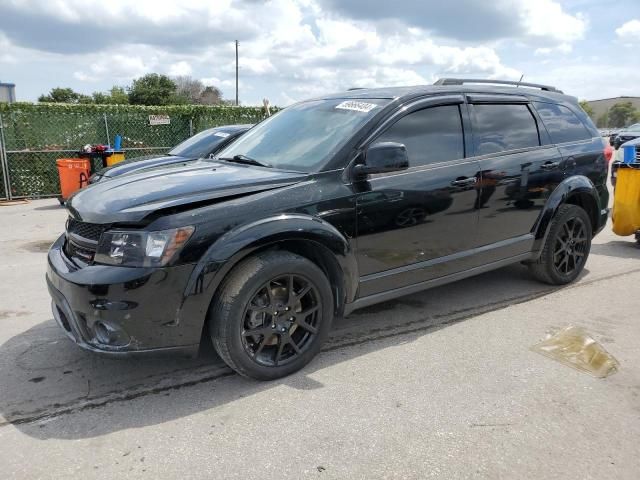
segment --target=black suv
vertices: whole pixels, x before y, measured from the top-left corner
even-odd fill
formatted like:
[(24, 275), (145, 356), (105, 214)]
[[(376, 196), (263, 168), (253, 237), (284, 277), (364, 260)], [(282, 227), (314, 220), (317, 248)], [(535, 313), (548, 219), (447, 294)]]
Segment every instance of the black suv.
[(83, 348), (114, 355), (167, 350), (195, 353), (204, 335), (210, 335), (217, 353), (238, 373), (260, 379), (274, 379), (298, 370), (317, 354), (334, 318), (366, 306), (519, 262), (525, 262), (535, 277), (554, 286), (571, 282), (582, 272), (594, 236), (606, 224), (608, 197), (603, 139), (574, 99), (551, 87), (531, 84), (445, 79), (432, 86), (354, 90), (298, 103), (261, 122), (210, 160), (181, 167), (127, 175), (79, 191), (68, 202), (69, 218), (65, 232), (49, 251), (47, 280), (55, 318), (68, 335)]

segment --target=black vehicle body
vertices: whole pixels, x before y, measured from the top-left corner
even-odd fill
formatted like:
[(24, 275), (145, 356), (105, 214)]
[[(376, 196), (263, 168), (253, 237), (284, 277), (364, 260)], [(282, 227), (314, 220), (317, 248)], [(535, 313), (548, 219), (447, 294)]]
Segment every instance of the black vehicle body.
[(103, 169), (91, 176), (90, 184), (108, 180), (123, 175), (155, 168), (173, 165), (184, 165), (202, 158), (213, 156), (224, 148), (230, 143), (248, 130), (253, 125), (228, 125), (205, 130), (195, 135), (203, 137), (196, 148), (186, 148), (185, 144), (192, 141), (196, 136), (192, 137), (177, 145), (165, 155), (153, 155), (129, 159), (112, 166)]
[(640, 138), (640, 124), (634, 124), (621, 130), (614, 135), (610, 136), (610, 143), (617, 151), (624, 143)]
[[(117, 355), (162, 350), (197, 351), (210, 306), (223, 281), (244, 258), (273, 247), (303, 256), (319, 266), (330, 281), (336, 317), (366, 306), (518, 262), (532, 261), (539, 257), (555, 214), (563, 204), (579, 205), (588, 213), (594, 235), (603, 228), (607, 218), (607, 172), (601, 136), (573, 98), (554, 91), (498, 86), (452, 85), (356, 90), (323, 97), (322, 101), (385, 99), (385, 103), (330, 158), (320, 170), (308, 173), (232, 163), (214, 159), (176, 168), (160, 168), (118, 177), (76, 193), (67, 203), (70, 216), (66, 231), (49, 249), (47, 279), (57, 321), (75, 342), (93, 351)], [(414, 167), (395, 172), (361, 175), (361, 156), (394, 121), (412, 112), (443, 105), (457, 107), (463, 127), (464, 156), (459, 160)], [(102, 234), (113, 228), (155, 231), (194, 225), (193, 237), (168, 265), (160, 267), (126, 267), (97, 264), (93, 256)], [(539, 146), (477, 155), (471, 123), (475, 108), (485, 104), (526, 106), (538, 125)], [(536, 102), (565, 106), (579, 118), (590, 135), (582, 141), (554, 144), (536, 107)]]

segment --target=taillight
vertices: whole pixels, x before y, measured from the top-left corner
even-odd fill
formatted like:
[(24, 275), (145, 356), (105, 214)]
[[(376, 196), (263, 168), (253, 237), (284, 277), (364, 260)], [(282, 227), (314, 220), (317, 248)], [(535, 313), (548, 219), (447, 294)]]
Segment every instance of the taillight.
[(604, 157), (607, 164), (609, 164), (610, 163), (614, 153), (614, 150), (612, 146), (608, 145), (607, 144), (604, 148)]

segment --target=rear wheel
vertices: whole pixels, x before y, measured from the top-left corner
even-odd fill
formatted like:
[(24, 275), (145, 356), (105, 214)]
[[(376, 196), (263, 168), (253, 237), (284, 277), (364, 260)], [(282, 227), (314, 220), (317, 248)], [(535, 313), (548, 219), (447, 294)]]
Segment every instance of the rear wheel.
[(333, 303), (330, 285), (324, 273), (314, 264), (305, 258), (288, 252), (265, 252), (245, 260), (233, 270), (222, 286), (210, 311), (210, 331), (214, 347), (223, 360), (232, 368), (242, 375), (262, 380), (279, 378), (298, 370), (308, 363), (318, 352), (330, 329), (333, 315)]
[(543, 282), (554, 285), (560, 285), (569, 283), (576, 279), (583, 269), (589, 254), (591, 245), (592, 231), (590, 220), (586, 212), (580, 206), (565, 204), (559, 208), (552, 222), (550, 230), (541, 254), (538, 260), (529, 265), (530, 270), (534, 277)]

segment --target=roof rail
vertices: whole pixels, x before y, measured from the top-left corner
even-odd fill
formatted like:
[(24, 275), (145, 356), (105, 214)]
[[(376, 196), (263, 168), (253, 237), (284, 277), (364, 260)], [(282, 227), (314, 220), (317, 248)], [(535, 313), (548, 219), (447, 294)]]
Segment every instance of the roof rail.
[(544, 91), (564, 93), (553, 86), (524, 82), (501, 80), (479, 79), (468, 79), (446, 78), (441, 78), (434, 83), (434, 85), (461, 85), (469, 83), (484, 84), (507, 85), (517, 87), (522, 86), (527, 87), (538, 88)]
[(351, 91), (358, 90), (366, 89), (366, 87), (350, 87), (352, 88), (348, 88), (347, 91)]

